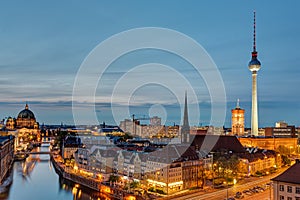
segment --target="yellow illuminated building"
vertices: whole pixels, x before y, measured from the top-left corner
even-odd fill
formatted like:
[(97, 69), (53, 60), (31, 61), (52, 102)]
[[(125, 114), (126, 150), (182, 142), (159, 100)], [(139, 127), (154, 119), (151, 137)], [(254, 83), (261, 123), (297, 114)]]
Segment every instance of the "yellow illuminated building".
[(244, 135), (244, 129), (245, 119), (244, 114), (245, 116), (245, 110), (240, 108), (239, 103), (239, 99), (237, 102), (236, 108), (231, 110), (232, 116), (232, 133), (233, 135), (237, 135), (239, 136)]

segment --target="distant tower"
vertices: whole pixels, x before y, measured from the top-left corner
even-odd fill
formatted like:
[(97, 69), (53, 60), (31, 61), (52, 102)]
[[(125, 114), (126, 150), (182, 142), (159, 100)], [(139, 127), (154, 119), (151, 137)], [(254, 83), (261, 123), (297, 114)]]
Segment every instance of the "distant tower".
[(239, 100), (238, 98), (236, 108), (231, 110), (232, 114), (232, 134), (235, 135), (241, 136), (244, 135), (244, 126), (245, 120), (244, 116), (245, 114), (245, 110), (240, 108), (239, 104)]
[(181, 129), (181, 142), (184, 143), (188, 143), (190, 139), (190, 129), (188, 117), (188, 113), (187, 100), (187, 92), (185, 92), (185, 103), (184, 110), (183, 125)]
[(258, 117), (257, 98), (257, 73), (259, 70), (261, 66), (261, 64), (259, 60), (257, 58), (256, 43), (256, 21), (255, 10), (254, 12), (254, 30), (253, 39), (254, 37), (253, 43), (253, 47), (252, 58), (248, 65), (249, 69), (252, 73), (252, 105), (251, 124), (251, 134), (255, 136), (258, 136)]

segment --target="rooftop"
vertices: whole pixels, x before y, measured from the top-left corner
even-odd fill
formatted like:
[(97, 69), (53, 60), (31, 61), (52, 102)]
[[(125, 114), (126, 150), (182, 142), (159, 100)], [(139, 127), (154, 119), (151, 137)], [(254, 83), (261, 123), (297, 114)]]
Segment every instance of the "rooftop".
[(236, 136), (210, 135), (196, 135), (191, 145), (191, 146), (196, 147), (196, 149), (206, 150), (208, 152), (212, 151), (215, 152), (224, 150), (229, 151), (231, 151), (235, 153), (240, 153), (245, 152), (245, 150), (241, 143), (239, 141)]
[(300, 161), (298, 160), (295, 161), (297, 162), (281, 174), (278, 176), (270, 180), (274, 181), (283, 182), (287, 183), (300, 184)]

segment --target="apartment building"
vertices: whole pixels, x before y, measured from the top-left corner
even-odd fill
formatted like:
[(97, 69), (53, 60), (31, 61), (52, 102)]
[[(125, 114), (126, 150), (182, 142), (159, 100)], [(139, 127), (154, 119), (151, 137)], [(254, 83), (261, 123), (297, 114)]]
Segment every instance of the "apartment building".
[(293, 165), (284, 172), (278, 176), (272, 179), (271, 179), (273, 183), (273, 192), (274, 200), (300, 200), (300, 161), (297, 159), (295, 164)]

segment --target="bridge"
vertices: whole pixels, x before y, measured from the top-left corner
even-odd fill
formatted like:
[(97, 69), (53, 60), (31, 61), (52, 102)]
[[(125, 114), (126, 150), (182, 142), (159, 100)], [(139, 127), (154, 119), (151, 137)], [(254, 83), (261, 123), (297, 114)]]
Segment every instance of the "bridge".
[(39, 152), (19, 152), (16, 154), (21, 155), (27, 155), (25, 154), (32, 155), (47, 154), (49, 155), (52, 153), (49, 151), (41, 151)]
[(39, 152), (30, 152), (27, 154), (33, 154), (31, 155), (38, 154), (50, 154), (50, 152), (46, 151), (41, 151)]

